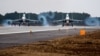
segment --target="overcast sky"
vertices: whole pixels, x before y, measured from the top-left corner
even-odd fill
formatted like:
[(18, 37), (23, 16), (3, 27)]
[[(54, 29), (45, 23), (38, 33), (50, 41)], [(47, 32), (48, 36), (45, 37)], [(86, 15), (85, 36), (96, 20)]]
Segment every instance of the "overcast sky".
[(100, 16), (100, 11), (99, 13), (100, 9), (100, 5), (99, 7), (100, 3), (100, 0), (0, 0), (0, 13), (4, 15), (6, 13), (17, 11), (20, 12), (28, 12), (37, 13), (51, 11), (56, 12), (54, 11), (63, 12), (78, 12), (82, 13), (85, 12), (91, 14), (91, 16), (96, 17), (96, 16)]

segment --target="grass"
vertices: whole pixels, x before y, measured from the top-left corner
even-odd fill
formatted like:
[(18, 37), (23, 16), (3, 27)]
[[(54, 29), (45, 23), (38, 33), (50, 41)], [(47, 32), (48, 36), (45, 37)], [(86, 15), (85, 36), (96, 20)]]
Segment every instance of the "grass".
[(100, 31), (95, 31), (95, 32), (87, 34), (86, 36), (73, 36), (69, 37), (65, 36), (65, 37), (52, 40), (44, 41), (40, 41), (38, 42), (25, 45), (24, 45), (13, 47), (8, 48), (0, 50), (0, 56), (99, 56), (100, 54)]

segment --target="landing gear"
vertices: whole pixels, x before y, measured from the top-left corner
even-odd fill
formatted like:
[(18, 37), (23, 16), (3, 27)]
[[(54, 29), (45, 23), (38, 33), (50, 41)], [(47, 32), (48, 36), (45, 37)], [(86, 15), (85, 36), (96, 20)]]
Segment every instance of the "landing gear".
[(70, 26), (70, 24), (73, 28), (73, 23), (64, 23), (63, 22), (62, 27), (66, 26)]
[(73, 27), (73, 23), (71, 23), (72, 28)]

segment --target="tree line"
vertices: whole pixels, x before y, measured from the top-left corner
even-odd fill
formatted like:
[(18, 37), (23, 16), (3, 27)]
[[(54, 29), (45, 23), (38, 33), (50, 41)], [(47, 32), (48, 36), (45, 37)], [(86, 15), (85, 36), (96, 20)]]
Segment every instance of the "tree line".
[[(92, 16), (90, 14), (86, 13), (79, 13), (73, 12), (69, 13), (59, 12), (50, 12), (52, 11), (48, 12), (41, 12), (44, 13), (49, 13), (47, 14), (52, 15), (52, 13), (54, 13), (53, 21), (54, 20), (58, 20), (65, 19), (66, 18), (66, 14), (69, 14), (69, 18), (73, 19), (84, 20), (86, 18)], [(3, 16), (4, 15), (0, 14), (0, 25), (4, 20), (8, 19), (15, 20), (16, 19), (20, 19), (22, 17), (23, 13), (20, 13), (16, 11), (12, 13), (7, 13)], [(26, 14), (26, 18), (36, 20), (38, 20), (38, 15), (40, 14), (32, 13), (24, 13)], [(49, 19), (48, 17), (47, 19)]]

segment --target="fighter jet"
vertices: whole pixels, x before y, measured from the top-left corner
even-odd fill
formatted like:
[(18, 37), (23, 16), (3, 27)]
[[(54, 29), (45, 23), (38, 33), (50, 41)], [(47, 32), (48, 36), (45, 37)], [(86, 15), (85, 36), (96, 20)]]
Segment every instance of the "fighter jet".
[(14, 20), (9, 21), (8, 24), (15, 25), (20, 25), (18, 26), (23, 25), (31, 26), (30, 25), (30, 24), (39, 22), (39, 20), (35, 20), (29, 19), (26, 18), (26, 14), (24, 12), (22, 18)]
[(69, 16), (69, 14), (66, 14), (66, 18), (65, 19), (53, 21), (54, 22), (62, 22), (62, 26), (64, 27), (66, 25), (71, 25), (73, 28), (73, 22), (79, 22), (83, 20), (70, 19)]

